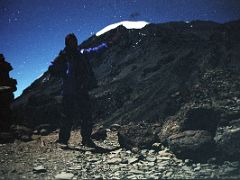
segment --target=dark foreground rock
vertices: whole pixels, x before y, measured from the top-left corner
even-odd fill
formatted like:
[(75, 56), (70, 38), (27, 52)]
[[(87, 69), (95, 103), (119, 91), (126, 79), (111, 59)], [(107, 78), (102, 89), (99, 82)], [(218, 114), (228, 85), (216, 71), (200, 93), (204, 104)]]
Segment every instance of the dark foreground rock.
[(14, 136), (17, 139), (27, 142), (27, 141), (31, 141), (32, 140), (31, 136), (32, 138), (33, 131), (32, 129), (22, 125), (12, 125), (11, 128), (11, 132)]
[(0, 132), (0, 144), (9, 143), (10, 143), (14, 142), (15, 138), (16, 137), (12, 134), (14, 133), (8, 132)]
[(35, 128), (34, 132), (35, 134), (39, 134), (45, 136), (43, 135), (47, 135), (51, 132), (56, 129), (55, 127), (49, 124), (41, 124), (36, 127)]
[(124, 148), (131, 150), (134, 148), (143, 149), (151, 149), (153, 144), (159, 141), (158, 140), (157, 134), (159, 130), (160, 127), (156, 125), (155, 126), (146, 124), (139, 124), (137, 125), (122, 126), (118, 132), (118, 140), (121, 147)]
[(213, 138), (209, 132), (204, 130), (198, 130), (192, 131), (194, 130), (188, 130), (169, 137), (168, 140), (168, 144), (171, 151), (175, 153), (178, 157), (185, 159), (192, 159), (198, 161), (203, 161), (208, 159), (215, 153), (214, 150), (215, 149), (214, 144)]
[(240, 159), (240, 140), (239, 142), (240, 136), (240, 126), (226, 126), (228, 127), (223, 127), (218, 129), (216, 134), (215, 139), (214, 137), (217, 147), (217, 149), (220, 154), (221, 158), (234, 160), (239, 159)]
[(91, 137), (91, 138), (99, 141), (100, 140), (105, 140), (107, 137), (107, 130), (103, 128), (101, 128), (99, 129), (92, 134)]

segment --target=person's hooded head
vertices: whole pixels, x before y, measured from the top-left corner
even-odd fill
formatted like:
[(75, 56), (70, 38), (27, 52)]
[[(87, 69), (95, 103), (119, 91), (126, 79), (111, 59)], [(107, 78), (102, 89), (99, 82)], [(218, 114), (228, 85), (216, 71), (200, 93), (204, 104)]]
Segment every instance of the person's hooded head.
[(78, 48), (78, 41), (76, 36), (72, 33), (68, 34), (65, 38), (65, 44), (66, 48), (74, 50)]

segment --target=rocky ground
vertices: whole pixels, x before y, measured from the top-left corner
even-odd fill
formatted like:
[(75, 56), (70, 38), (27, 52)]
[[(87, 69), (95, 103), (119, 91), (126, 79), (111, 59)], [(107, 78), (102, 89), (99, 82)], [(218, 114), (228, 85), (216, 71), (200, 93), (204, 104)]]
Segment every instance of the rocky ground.
[(33, 140), (28, 142), (22, 142), (18, 140), (10, 144), (0, 144), (0, 179), (157, 179), (161, 178), (172, 179), (179, 179), (220, 178), (224, 179), (228, 178), (235, 179), (240, 179), (240, 162), (236, 161), (232, 162), (226, 161), (220, 163), (214, 158), (209, 159), (207, 163), (201, 163), (193, 162), (188, 159), (182, 160), (177, 158), (166, 148), (159, 144), (154, 144), (152, 151), (145, 149), (139, 151), (134, 149), (131, 151), (120, 148), (117, 137), (117, 132), (109, 130), (107, 133), (107, 139), (103, 141), (95, 141), (102, 149), (89, 149), (79, 145), (80, 136), (78, 131), (73, 131), (71, 139), (68, 147), (63, 147), (55, 143), (57, 136), (57, 131), (45, 136), (32, 135)]

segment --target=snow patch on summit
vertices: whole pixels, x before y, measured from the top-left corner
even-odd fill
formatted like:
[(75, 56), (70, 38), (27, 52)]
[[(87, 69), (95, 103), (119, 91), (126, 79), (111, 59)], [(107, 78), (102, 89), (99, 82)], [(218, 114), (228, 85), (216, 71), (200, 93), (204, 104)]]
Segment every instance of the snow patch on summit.
[(123, 22), (116, 23), (109, 25), (98, 32), (97, 31), (96, 36), (99, 36), (113, 29), (114, 29), (119, 26), (122, 25), (128, 29), (141, 29), (147, 25), (148, 24), (149, 24), (148, 22), (144, 21), (121, 21)]

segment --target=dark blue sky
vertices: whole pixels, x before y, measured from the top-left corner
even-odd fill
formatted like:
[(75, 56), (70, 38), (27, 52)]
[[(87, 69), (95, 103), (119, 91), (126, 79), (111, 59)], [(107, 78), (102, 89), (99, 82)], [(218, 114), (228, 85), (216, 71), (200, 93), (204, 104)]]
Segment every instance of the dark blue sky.
[(0, 0), (0, 53), (4, 54), (6, 59), (11, 63), (14, 68), (10, 75), (18, 80), (18, 90), (15, 94), (17, 96), (38, 77), (47, 70), (49, 64), (64, 46), (64, 39), (65, 35), (71, 32), (75, 33), (79, 39), (79, 43), (86, 39), (106, 26), (110, 24), (125, 20), (142, 20), (155, 23), (162, 23), (160, 22), (187, 20), (189, 21), (198, 19), (203, 20), (210, 20), (218, 22), (225, 22), (233, 20), (240, 19), (240, 0)]

